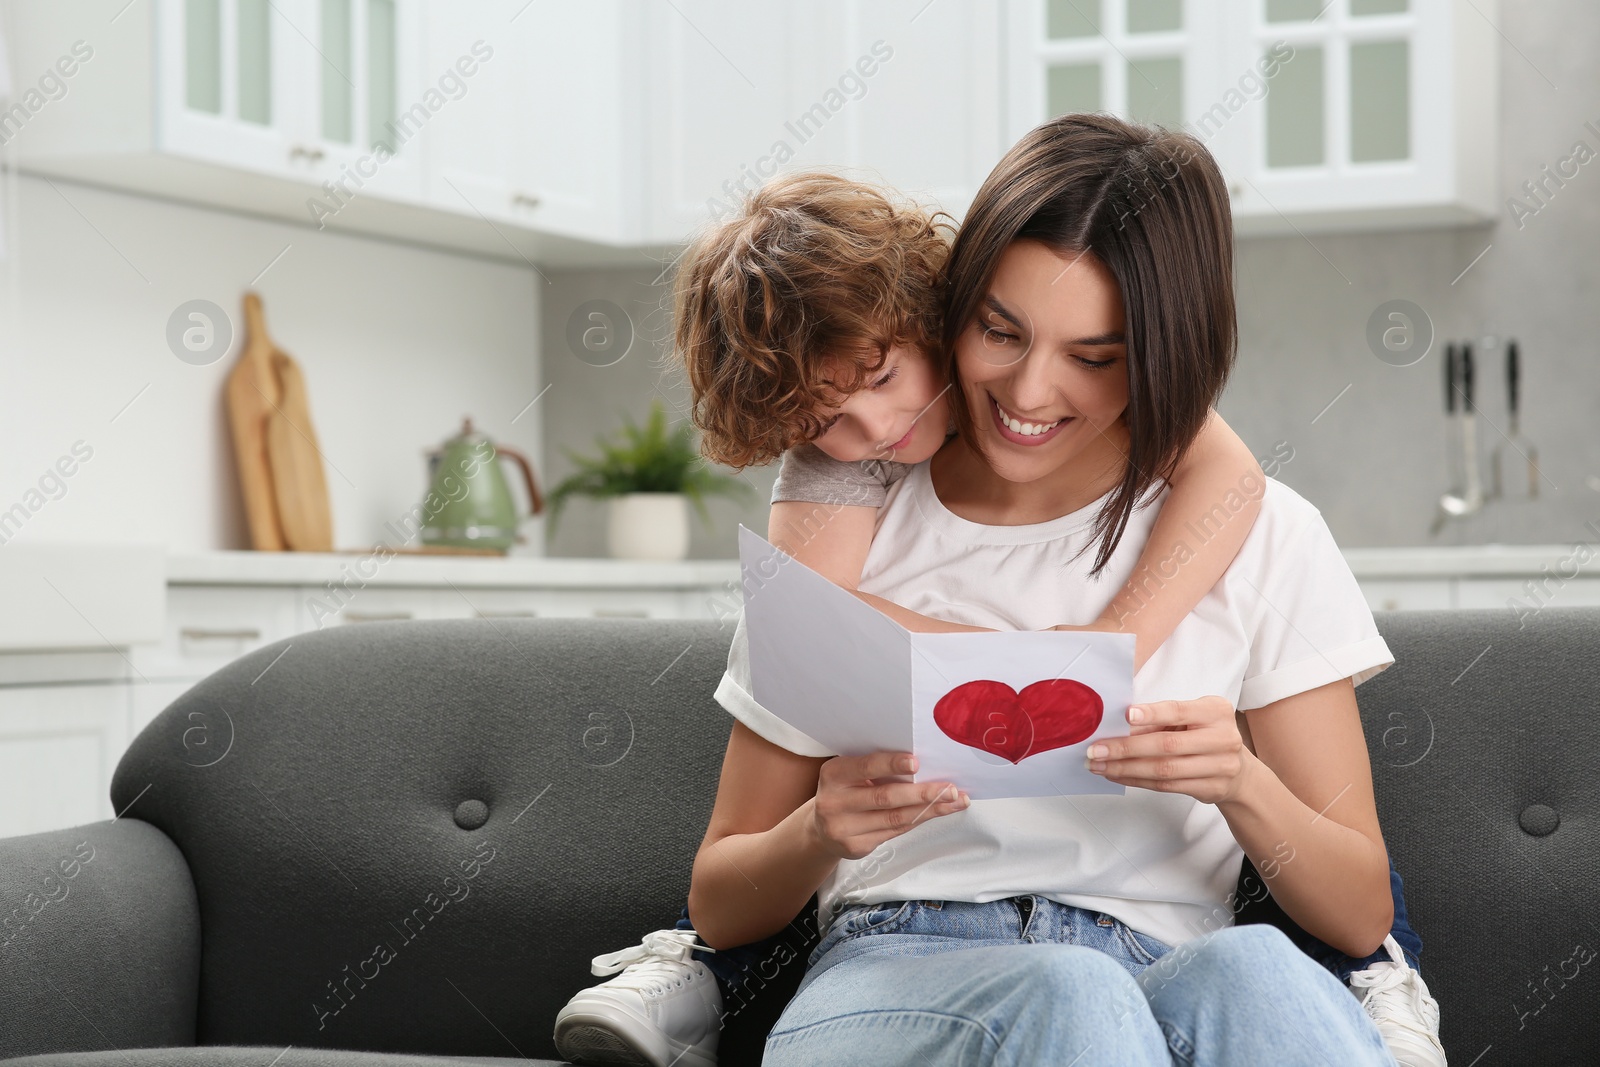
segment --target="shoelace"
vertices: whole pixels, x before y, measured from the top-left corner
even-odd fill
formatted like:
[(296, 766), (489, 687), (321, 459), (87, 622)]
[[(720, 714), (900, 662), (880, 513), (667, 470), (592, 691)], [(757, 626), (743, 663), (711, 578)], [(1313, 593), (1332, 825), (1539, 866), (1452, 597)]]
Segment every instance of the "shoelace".
[(618, 987), (657, 991), (672, 985), (681, 984), (684, 979), (684, 969), (695, 962), (691, 953), (698, 951), (714, 951), (697, 943), (694, 930), (657, 930), (644, 936), (640, 944), (615, 952), (593, 957), (591, 972), (597, 976), (622, 975), (608, 984)]
[[(1425, 992), (1417, 973), (1407, 966), (1398, 965), (1389, 967), (1373, 967), (1351, 974), (1350, 979), (1351, 988), (1362, 991), (1362, 1005), (1374, 1020), (1400, 1026), (1434, 1041), (1439, 1019), (1439, 1009), (1436, 1001)], [(1416, 1020), (1421, 1016), (1421, 1026)]]

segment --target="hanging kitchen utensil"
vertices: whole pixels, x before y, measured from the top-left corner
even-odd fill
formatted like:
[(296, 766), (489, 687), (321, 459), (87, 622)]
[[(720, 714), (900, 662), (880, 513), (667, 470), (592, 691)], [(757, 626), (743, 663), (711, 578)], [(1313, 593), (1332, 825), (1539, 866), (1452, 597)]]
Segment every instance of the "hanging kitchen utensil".
[(1459, 364), (1456, 345), (1452, 342), (1446, 344), (1444, 361), (1446, 470), (1449, 487), (1439, 500), (1438, 508), (1430, 528), (1430, 536), (1436, 536), (1449, 518), (1456, 517), (1466, 513), (1467, 507), (1459, 443), (1461, 431), (1456, 413), (1459, 387)]
[(1460, 383), (1463, 462), (1463, 482), (1466, 514), (1478, 510), (1483, 501), (1480, 463), (1477, 438), (1474, 387), (1475, 376), (1472, 345), (1465, 342), (1460, 347), (1458, 370)]
[(474, 429), (470, 418), (464, 419), (462, 432), (428, 455), (430, 490), (424, 499), (421, 535), (424, 545), (492, 548), (505, 551), (516, 541), (520, 517), (498, 459), (504, 457), (517, 463), (522, 473), (532, 515), (543, 513), (544, 503), (528, 459), (519, 451), (497, 444)]
[(1525, 462), (1527, 482), (1526, 491), (1529, 499), (1537, 499), (1540, 477), (1537, 446), (1520, 432), (1520, 357), (1519, 348), (1515, 340), (1509, 340), (1506, 351), (1507, 394), (1509, 421), (1509, 438), (1495, 447), (1493, 458), (1493, 492), (1496, 497), (1504, 495), (1505, 485), (1502, 468), (1503, 464), (1516, 465), (1516, 460), (1503, 454), (1509, 449)]

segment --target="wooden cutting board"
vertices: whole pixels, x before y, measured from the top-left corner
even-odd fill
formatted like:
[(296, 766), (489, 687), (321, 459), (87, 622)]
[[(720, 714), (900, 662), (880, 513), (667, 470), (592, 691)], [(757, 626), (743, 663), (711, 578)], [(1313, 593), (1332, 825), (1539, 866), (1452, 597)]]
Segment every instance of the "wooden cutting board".
[(272, 473), (280, 527), (286, 547), (293, 551), (328, 552), (332, 550), (332, 524), (324, 463), (311, 421), (306, 390), (298, 365), (286, 354), (276, 349), (272, 357), (282, 391), (281, 405), (267, 416), (266, 433), (267, 454)]
[(331, 519), (323, 462), (311, 423), (303, 378), (295, 361), (275, 345), (266, 331), (260, 297), (252, 291), (244, 296), (246, 340), (240, 356), (227, 381), (225, 394), (234, 444), (236, 464), (253, 549), (264, 551), (330, 551), (332, 546)]

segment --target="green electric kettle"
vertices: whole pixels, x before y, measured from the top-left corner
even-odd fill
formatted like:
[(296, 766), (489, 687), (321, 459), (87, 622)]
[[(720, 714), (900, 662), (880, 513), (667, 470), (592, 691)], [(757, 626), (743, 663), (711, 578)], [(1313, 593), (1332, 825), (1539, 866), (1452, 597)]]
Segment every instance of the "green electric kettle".
[(470, 417), (464, 419), (461, 433), (428, 454), (430, 487), (422, 506), (421, 539), (425, 545), (498, 549), (504, 553), (518, 540), (517, 531), (520, 516), (497, 458), (509, 458), (521, 467), (533, 515), (541, 514), (545, 506), (528, 459), (517, 450), (495, 444), (485, 435), (474, 430)]

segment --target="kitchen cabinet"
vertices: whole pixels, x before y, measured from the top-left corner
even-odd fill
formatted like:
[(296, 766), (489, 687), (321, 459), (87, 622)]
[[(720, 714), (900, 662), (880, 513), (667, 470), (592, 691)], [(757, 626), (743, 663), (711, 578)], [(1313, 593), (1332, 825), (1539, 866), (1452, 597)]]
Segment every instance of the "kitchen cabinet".
[(648, 8), (645, 18), (650, 92), (645, 101), (646, 238), (661, 243), (678, 243), (707, 223), (737, 210), (746, 194), (777, 173), (817, 167), (892, 186), (928, 204), (960, 215), (1003, 150), (1000, 96), (1000, 25), (998, 0), (929, 5), (925, 0), (822, 0), (804, 5), (760, 5), (728, 0), (685, 0)]
[(646, 56), (648, 93), (638, 104), (646, 175), (645, 229), (647, 239), (663, 243), (680, 243), (710, 220), (735, 211), (745, 194), (776, 173), (802, 145), (806, 130), (790, 126), (794, 113), (791, 35), (799, 32), (810, 13), (790, 4), (754, 4), (741, 0), (676, 0), (671, 4), (648, 3), (643, 11), (642, 33), (649, 46)]
[(1456, 580), (1439, 577), (1423, 579), (1370, 578), (1361, 580), (1360, 587), (1371, 611), (1422, 610), (1450, 609), (1456, 607)]
[(1600, 606), (1600, 578), (1587, 576), (1561, 581), (1540, 576), (1532, 578), (1484, 578), (1461, 581), (1455, 606), (1465, 609), (1497, 609), (1519, 614), (1532, 614), (1546, 607), (1554, 609)]
[[(638, 227), (639, 168), (634, 164), (639, 142), (624, 133), (642, 89), (637, 33), (630, 26), (633, 4), (616, 1), (529, 5), (528, 0), (477, 0), (471, 5), (432, 0), (425, 7), (427, 69), (450, 81), (450, 94), (430, 128), (426, 202), (442, 210), (473, 213), (492, 224), (538, 229), (575, 238), (623, 243), (635, 237)], [(470, 70), (473, 74), (449, 79), (448, 72)]]
[(199, 679), (238, 657), (302, 630), (301, 605), (293, 590), (254, 587), (236, 588), (206, 586), (168, 585), (165, 629), (159, 643), (132, 645), (127, 656), (139, 680)]
[(11, 113), (2, 134), (24, 170), (344, 230), (452, 247), (506, 259), (576, 265), (638, 262), (638, 138), (628, 134), (623, 94), (641, 94), (637, 35), (624, 29), (633, 0), (596, 0), (582, 4), (449, 4), (442, 0), (87, 0), (81, 3), (15, 0), (7, 7), (17, 70), (61, 70), (66, 92)]
[(820, 0), (812, 4), (749, 4), (734, 0), (592, 0), (571, 4), (497, 0), (162, 0), (130, 5), (123, 0), (13, 0), (8, 8), (18, 70), (48, 70), (62, 59), (73, 70), (59, 99), (41, 100), (6, 134), (24, 170), (294, 220), (303, 224), (448, 246), (507, 259), (572, 266), (632, 264), (682, 241), (781, 169), (824, 166), (887, 183), (959, 215), (1002, 150), (1000, 0), (929, 4), (924, 0)]
[(817, 106), (839, 105), (799, 154), (802, 163), (846, 167), (961, 217), (986, 176), (1010, 143), (1002, 138), (999, 0), (969, 0), (960, 4), (929, 3), (925, 0), (834, 0), (818, 5), (791, 37), (796, 115), (819, 114)]
[[(302, 86), (294, 75), (293, 50), (307, 46), (301, 39), (285, 40), (294, 34), (265, 0), (159, 0), (153, 5), (157, 35), (149, 90), (154, 96), (160, 122), (151, 133), (165, 151), (210, 162), (237, 165), (265, 173), (296, 177), (312, 164), (312, 148), (302, 120)], [(291, 1), (290, 13), (299, 13)]]
[(416, 0), (157, 0), (154, 90), (160, 117), (156, 132), (160, 151), (333, 188), (312, 194), (326, 211), (337, 211), (348, 195), (380, 193), (401, 199), (419, 196), (422, 172), (419, 149), (407, 136), (401, 102), (420, 98), (417, 61), (418, 15)]
[(13, 836), (86, 823), (112, 817), (109, 796), (110, 778), (129, 740), (130, 712), (127, 685), (120, 683), (0, 687), (0, 836)]
[(1460, 4), (1438, 0), (1008, 0), (1009, 137), (1013, 140), (1049, 117), (1073, 111), (1104, 110), (1139, 121), (1186, 129), (1205, 143), (1227, 178), (1236, 228), (1241, 234), (1418, 227), (1486, 222), (1498, 211), (1495, 186), (1498, 64), (1497, 3)]
[[(62, 56), (72, 60), (64, 94), (30, 116), (14, 135), (19, 162), (25, 169), (230, 207), (261, 210), (310, 222), (323, 222), (311, 208), (318, 200), (338, 214), (351, 198), (418, 199), (422, 175), (419, 147), (397, 142), (392, 129), (401, 101), (418, 97), (418, 0), (163, 0), (130, 6), (113, 0), (68, 4), (25, 0), (9, 7), (19, 70), (56, 68)], [(379, 142), (395, 144), (396, 154), (380, 163)]]

